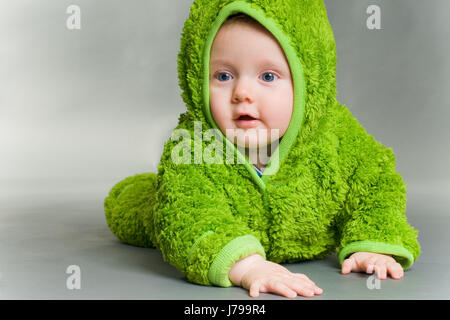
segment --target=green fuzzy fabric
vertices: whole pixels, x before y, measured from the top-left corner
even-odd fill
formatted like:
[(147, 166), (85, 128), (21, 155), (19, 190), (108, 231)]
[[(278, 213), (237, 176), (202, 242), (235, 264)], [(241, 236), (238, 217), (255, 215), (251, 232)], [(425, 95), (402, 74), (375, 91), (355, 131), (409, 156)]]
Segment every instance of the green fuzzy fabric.
[(105, 215), (108, 226), (115, 235), (123, 242), (136, 246), (154, 248), (154, 234), (148, 231), (145, 222), (144, 217), (152, 216), (153, 208), (155, 202), (156, 192), (156, 174), (152, 173), (144, 173), (128, 177), (114, 185), (104, 203)]
[[(162, 253), (164, 260), (176, 267), (193, 283), (226, 287), (233, 285), (228, 278), (228, 271), (236, 261), (255, 252), (276, 263), (290, 263), (322, 258), (331, 253), (337, 253), (340, 263), (353, 252), (366, 251), (390, 254), (408, 270), (420, 254), (417, 231), (407, 223), (406, 215), (406, 185), (396, 170), (394, 153), (367, 133), (346, 107), (336, 100), (336, 51), (333, 33), (328, 20), (325, 6), (321, 0), (257, 0), (253, 1), (195, 0), (183, 28), (178, 63), (179, 83), (187, 110), (180, 115), (176, 129), (184, 129), (191, 135), (182, 139), (184, 145), (190, 147), (191, 153), (186, 158), (190, 163), (173, 163), (171, 156), (173, 151), (179, 152), (180, 140), (167, 139), (157, 173), (147, 173), (127, 178), (116, 185), (105, 200), (105, 212), (108, 225), (121, 241), (135, 245), (158, 248)], [(292, 73), (294, 85), (294, 110), (291, 122), (278, 148), (279, 164), (274, 174), (269, 174), (273, 158), (260, 179), (251, 163), (222, 135), (223, 163), (207, 164), (201, 161), (202, 153), (194, 153), (194, 143), (206, 153), (211, 142), (196, 138), (194, 134), (194, 121), (202, 121), (201, 134), (212, 128), (218, 128), (210, 114), (208, 85), (209, 51), (216, 32), (227, 16), (237, 12), (243, 12), (258, 20), (276, 37), (286, 54)], [(226, 163), (225, 156), (230, 143), (237, 158), (244, 159), (246, 163)]]

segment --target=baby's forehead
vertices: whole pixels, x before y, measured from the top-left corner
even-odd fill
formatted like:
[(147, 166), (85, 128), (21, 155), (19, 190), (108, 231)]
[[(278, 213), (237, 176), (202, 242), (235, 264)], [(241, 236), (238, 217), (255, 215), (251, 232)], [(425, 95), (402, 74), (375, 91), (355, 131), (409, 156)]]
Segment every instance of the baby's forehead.
[[(246, 23), (236, 22), (227, 25), (217, 33), (211, 48), (210, 65), (228, 65), (235, 62), (239, 62), (239, 58), (246, 56), (253, 57), (252, 64), (269, 67), (274, 66), (278, 66), (285, 63), (284, 53), (277, 39), (265, 28), (262, 29)], [(239, 54), (236, 56), (236, 51)]]

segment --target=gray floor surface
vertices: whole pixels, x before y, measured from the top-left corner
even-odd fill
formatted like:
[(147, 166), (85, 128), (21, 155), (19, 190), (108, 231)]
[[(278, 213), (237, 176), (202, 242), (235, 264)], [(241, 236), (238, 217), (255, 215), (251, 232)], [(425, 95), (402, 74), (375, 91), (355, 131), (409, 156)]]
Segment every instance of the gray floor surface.
[[(91, 188), (97, 192), (70, 192), (63, 188), (57, 193), (39, 193), (39, 187), (35, 193), (20, 197), (4, 194), (0, 198), (0, 299), (160, 299), (253, 300), (245, 289), (237, 287), (224, 288), (203, 286), (189, 283), (177, 269), (164, 261), (160, 252), (155, 249), (140, 248), (120, 243), (107, 227), (103, 212), (103, 199), (108, 187), (101, 191)], [(342, 275), (335, 255), (316, 261), (283, 265), (293, 272), (304, 273), (324, 290), (322, 295), (311, 298), (297, 297), (297, 299), (450, 299), (450, 231), (449, 197), (443, 194), (423, 193), (408, 195), (407, 215), (409, 223), (419, 230), (419, 240), (422, 250), (421, 256), (401, 280), (388, 279), (377, 282), (367, 274), (357, 273)], [(68, 289), (66, 281), (72, 275), (65, 272), (70, 265), (80, 266), (80, 289)], [(287, 299), (274, 294), (261, 294), (258, 300)]]

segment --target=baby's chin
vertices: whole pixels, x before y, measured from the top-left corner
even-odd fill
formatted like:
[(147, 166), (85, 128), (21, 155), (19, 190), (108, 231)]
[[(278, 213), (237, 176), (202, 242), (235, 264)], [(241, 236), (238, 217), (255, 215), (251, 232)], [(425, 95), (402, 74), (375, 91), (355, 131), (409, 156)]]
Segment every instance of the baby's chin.
[(268, 142), (266, 141), (260, 141), (262, 142), (256, 141), (251, 141), (245, 140), (247, 141), (241, 141), (239, 138), (237, 142), (236, 141), (236, 146), (249, 149), (254, 149), (266, 147), (268, 146)]
[(266, 129), (252, 129), (254, 128), (246, 130), (238, 129), (227, 131), (227, 138), (239, 147), (249, 149), (257, 149), (275, 147), (274, 144), (278, 144), (279, 140), (279, 131), (278, 129), (270, 131)]
[(252, 139), (248, 139), (248, 137), (242, 137), (242, 138), (238, 136), (235, 144), (239, 147), (248, 149), (252, 150), (256, 150), (255, 151), (259, 148), (261, 153), (261, 149), (266, 148), (268, 149), (271, 148), (275, 148), (276, 147), (278, 143), (278, 139), (273, 140), (273, 141), (266, 139), (258, 139), (256, 138)]

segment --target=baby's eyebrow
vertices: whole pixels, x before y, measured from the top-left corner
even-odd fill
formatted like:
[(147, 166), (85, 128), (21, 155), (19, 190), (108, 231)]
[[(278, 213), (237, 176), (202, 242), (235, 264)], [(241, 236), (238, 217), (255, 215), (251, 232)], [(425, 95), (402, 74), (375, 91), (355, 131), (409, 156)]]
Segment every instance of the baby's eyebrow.
[[(261, 69), (262, 67), (267, 68), (278, 68), (282, 67), (280, 66), (269, 59), (262, 59), (258, 64), (258, 65)], [(213, 59), (215, 60), (211, 60), (211, 64), (214, 65), (222, 65), (230, 67), (233, 65), (229, 61), (222, 59)]]
[[(279, 64), (281, 63), (277, 63), (270, 59), (266, 58), (264, 58), (257, 62), (257, 65), (259, 69), (274, 69), (274, 70), (283, 74), (287, 72), (290, 72), (283, 66)], [(218, 66), (222, 66), (227, 67), (234, 70), (233, 63), (230, 63), (228, 60), (224, 59), (216, 58), (218, 59), (211, 60), (211, 66), (217, 67)]]
[(268, 59), (264, 59), (260, 61), (258, 65), (261, 68), (271, 68), (276, 69), (280, 71), (282, 71), (285, 69), (283, 65), (279, 63), (274, 62), (273, 60)]
[(216, 65), (224, 65), (231, 66), (231, 65), (228, 61), (220, 59), (214, 59), (216, 60), (211, 60), (211, 64)]
[(276, 64), (273, 60), (267, 59), (261, 59), (263, 60), (259, 61), (259, 65), (262, 66), (276, 66)]

